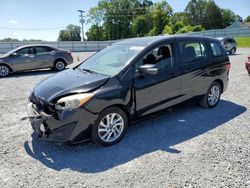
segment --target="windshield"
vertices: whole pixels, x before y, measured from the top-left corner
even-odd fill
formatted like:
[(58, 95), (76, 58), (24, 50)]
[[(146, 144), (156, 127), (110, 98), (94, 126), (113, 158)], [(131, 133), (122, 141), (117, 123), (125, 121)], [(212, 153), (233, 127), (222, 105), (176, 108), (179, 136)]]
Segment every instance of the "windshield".
[(5, 53), (4, 56), (8, 56), (15, 52), (16, 50), (17, 52), (17, 48), (16, 48), (14, 49), (13, 49)]
[(95, 72), (102, 74), (113, 76), (120, 72), (124, 66), (128, 63), (140, 52), (145, 48), (140, 46), (122, 45), (113, 45), (111, 46), (106, 48), (98, 53), (97, 53), (91, 57), (81, 64), (79, 68), (83, 70)]

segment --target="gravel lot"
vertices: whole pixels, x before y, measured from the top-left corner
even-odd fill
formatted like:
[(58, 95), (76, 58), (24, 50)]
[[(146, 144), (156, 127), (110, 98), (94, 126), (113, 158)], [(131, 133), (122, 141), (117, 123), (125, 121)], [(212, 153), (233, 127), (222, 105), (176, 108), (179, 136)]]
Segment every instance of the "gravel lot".
[[(0, 79), (0, 187), (112, 187), (244, 187), (250, 187), (250, 78), (244, 68), (244, 62), (250, 53), (250, 49), (239, 49), (238, 54), (230, 57), (232, 65), (228, 90), (223, 94), (221, 102), (215, 109), (207, 110), (195, 105), (185, 105), (176, 108), (163, 115), (146, 120), (131, 127), (122, 141), (115, 146), (107, 147), (100, 147), (91, 143), (72, 146), (67, 146), (38, 141), (32, 134), (32, 130), (28, 121), (19, 121), (26, 113), (27, 99), (31, 90), (38, 82), (55, 73), (50, 71), (41, 71), (15, 74), (7, 78)], [(74, 55), (76, 61), (78, 55), (80, 60), (86, 58), (91, 53), (78, 53)]]

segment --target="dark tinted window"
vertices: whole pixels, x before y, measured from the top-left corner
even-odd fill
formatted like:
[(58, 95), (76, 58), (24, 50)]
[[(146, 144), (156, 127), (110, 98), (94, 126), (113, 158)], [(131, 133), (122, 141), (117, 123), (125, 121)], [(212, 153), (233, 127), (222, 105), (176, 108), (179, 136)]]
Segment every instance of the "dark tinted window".
[(52, 49), (48, 47), (36, 47), (36, 53), (39, 54), (50, 52), (52, 51)]
[(224, 44), (233, 43), (235, 43), (235, 40), (234, 39), (226, 38), (228, 39), (224, 39)]
[(210, 43), (211, 48), (214, 56), (219, 56), (223, 55), (223, 52), (218, 43)]
[(201, 42), (186, 42), (182, 44), (182, 53), (184, 58), (186, 62), (190, 62), (205, 58), (207, 55), (206, 49), (204, 44)]

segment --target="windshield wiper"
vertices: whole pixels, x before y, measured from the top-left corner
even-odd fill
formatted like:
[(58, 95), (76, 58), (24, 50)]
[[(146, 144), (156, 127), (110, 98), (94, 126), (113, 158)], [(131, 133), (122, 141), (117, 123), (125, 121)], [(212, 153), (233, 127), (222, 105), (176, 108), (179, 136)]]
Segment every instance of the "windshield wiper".
[(78, 68), (82, 71), (83, 71), (94, 74), (98, 74), (98, 73), (92, 70), (88, 69)]
[(101, 75), (108, 76), (108, 75), (101, 73), (88, 69), (86, 69), (78, 67), (79, 70), (82, 71), (87, 72), (93, 74)]

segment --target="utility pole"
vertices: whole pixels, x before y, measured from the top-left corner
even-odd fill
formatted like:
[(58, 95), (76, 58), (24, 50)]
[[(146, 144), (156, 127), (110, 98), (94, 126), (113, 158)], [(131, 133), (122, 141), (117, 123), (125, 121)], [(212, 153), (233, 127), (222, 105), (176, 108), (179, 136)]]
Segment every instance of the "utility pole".
[(86, 11), (80, 10), (77, 11), (80, 12), (80, 20), (79, 20), (82, 26), (82, 41), (86, 40), (84, 38), (84, 25), (85, 21), (83, 13)]

